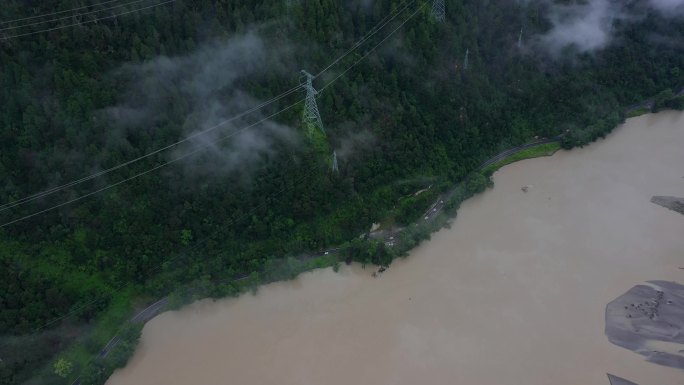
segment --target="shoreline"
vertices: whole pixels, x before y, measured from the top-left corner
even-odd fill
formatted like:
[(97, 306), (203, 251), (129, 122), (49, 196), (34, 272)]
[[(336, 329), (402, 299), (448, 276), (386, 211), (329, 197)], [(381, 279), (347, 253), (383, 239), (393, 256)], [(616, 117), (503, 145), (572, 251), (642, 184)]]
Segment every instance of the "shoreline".
[[(415, 234), (410, 234), (414, 227), (420, 227), (423, 232), (426, 225), (429, 230), (426, 236), (409, 243), (403, 252), (411, 251), (424, 240), (429, 239), (430, 235), (444, 228), (449, 226), (449, 221), (454, 218), (461, 202), (475, 195), (479, 195), (480, 191), (467, 196), (459, 195), (458, 188), (466, 184), (473, 174), (482, 175), (482, 171), (492, 165), (505, 160), (521, 151), (540, 145), (558, 142), (560, 138), (553, 138), (529, 143), (514, 147), (515, 151), (507, 150), (494, 156), (483, 163), (463, 181), (457, 184), (447, 192), (439, 195), (435, 203), (429, 207), (425, 217), (430, 220), (419, 220), (420, 225), (412, 226), (402, 234), (410, 237)], [(131, 324), (143, 324), (165, 311), (184, 306), (198, 300), (212, 298), (208, 296), (198, 298), (193, 298), (188, 302), (178, 304), (171, 309), (167, 307), (157, 305), (163, 301), (165, 306), (169, 296), (160, 299), (149, 306), (128, 321)], [(220, 284), (236, 284), (238, 291), (235, 296), (240, 296), (247, 291), (254, 290), (259, 287), (280, 280), (272, 281), (254, 282), (248, 275), (225, 282)], [(337, 247), (311, 255), (304, 256), (304, 258), (313, 261), (317, 260), (330, 252), (330, 257), (335, 256), (340, 249)], [(304, 268), (298, 274), (309, 272), (322, 268), (333, 267), (338, 263), (329, 259), (321, 265)], [(116, 334), (100, 353), (100, 357), (105, 358), (112, 349), (116, 348), (118, 342)], [(79, 384), (79, 376), (71, 383)], [(140, 319), (139, 314), (146, 314), (145, 319)], [(611, 131), (611, 135), (625, 121)], [(510, 163), (504, 163), (497, 167), (504, 167)], [(449, 201), (456, 195), (456, 202)], [(523, 160), (528, 158), (514, 160), (516, 161)], [(490, 171), (495, 172), (498, 168)], [(388, 234), (394, 236), (398, 234)]]
[[(421, 218), (425, 218), (424, 222), (419, 219), (415, 225), (425, 231), (422, 226), (429, 226), (428, 237), (419, 240), (401, 252), (407, 253), (414, 249), (424, 240), (429, 240), (429, 235), (437, 232), (449, 225), (449, 220), (453, 219), (457, 214), (458, 207), (461, 202), (480, 193), (476, 193), (466, 197), (461, 197), (455, 207), (448, 205), (458, 192), (459, 187), (467, 183), (473, 175), (485, 175), (485, 170), (488, 174), (486, 179), (499, 169), (515, 162), (538, 157), (549, 156), (561, 149), (560, 145), (549, 154), (544, 154), (516, 159), (511, 162), (505, 161), (523, 151), (546, 145), (560, 143), (560, 138), (551, 138), (532, 141), (506, 150), (488, 159), (469, 175), (446, 192), (438, 195), (437, 199), (427, 210)], [(194, 302), (209, 299), (215, 300), (220, 299), (207, 296), (176, 304), (169, 300), (172, 293), (155, 301), (129, 318), (122, 328), (144, 326), (148, 321), (165, 312), (179, 309)], [(264, 285), (280, 281), (246, 282), (252, 275), (246, 275), (231, 279), (222, 281), (217, 284), (239, 284), (239, 290), (234, 297), (238, 297), (248, 291), (254, 292)], [(381, 238), (381, 242), (387, 247), (397, 247), (394, 237), (399, 237), (413, 229), (415, 226), (408, 226), (398, 231), (389, 231)], [(115, 334), (98, 353), (96, 359), (103, 360), (118, 346), (121, 341), (119, 334)], [(327, 256), (334, 256), (341, 248), (337, 246), (317, 253), (301, 256), (300, 260), (311, 261)], [(304, 269), (291, 279), (295, 278), (300, 274), (330, 267), (336, 268), (338, 260), (336, 262)], [(80, 375), (69, 381), (71, 385), (81, 385)], [(390, 267), (378, 265), (378, 276)], [(493, 184), (486, 187), (492, 188)], [(493, 170), (489, 168), (496, 166)]]
[[(131, 367), (117, 374), (110, 384), (124, 383), (141, 380), (137, 376), (145, 373), (153, 378), (168, 377), (168, 374), (154, 373), (160, 362), (168, 362), (174, 358), (158, 350), (176, 351), (191, 343), (202, 346), (214, 337), (209, 336), (207, 341), (195, 340), (208, 325), (233, 325), (228, 328), (220, 326), (207, 334), (233, 336), (220, 344), (226, 348), (217, 354), (209, 344), (203, 354), (210, 355), (218, 354), (230, 361), (242, 351), (256, 349), (253, 354), (266, 354), (266, 360), (277, 364), (272, 371), (281, 373), (280, 366), (288, 367), (297, 362), (319, 352), (313, 342), (329, 337), (329, 344), (337, 346), (333, 352), (344, 352), (351, 346), (357, 346), (361, 341), (372, 342), (369, 346), (371, 356), (376, 357), (379, 351), (395, 352), (388, 356), (380, 357), (376, 367), (384, 368), (376, 374), (384, 376), (390, 375), (393, 370), (386, 367), (387, 361), (397, 364), (402, 366), (410, 365), (404, 349), (416, 346), (400, 344), (396, 332), (411, 324), (411, 329), (421, 333), (419, 340), (410, 340), (430, 347), (432, 359), (443, 357), (448, 361), (465, 361), (457, 366), (460, 373), (477, 373), (484, 377), (475, 377), (485, 382), (496, 374), (486, 370), (487, 360), (495, 360), (510, 371), (498, 373), (513, 373), (530, 384), (538, 384), (537, 379), (545, 377), (564, 366), (561, 362), (572, 361), (579, 348), (588, 349), (596, 348), (595, 354), (580, 353), (576, 357), (580, 366), (585, 366), (589, 357), (596, 355), (591, 361), (592, 376), (576, 372), (569, 368), (572, 376), (565, 376), (565, 381), (575, 381), (579, 378), (592, 378), (594, 383), (605, 383), (607, 372), (622, 376), (642, 385), (654, 383), (667, 383), (662, 379), (672, 377), (671, 371), (660, 372), (660, 367), (646, 362), (638, 355), (610, 344), (603, 333), (603, 312), (607, 302), (630, 286), (624, 287), (626, 282), (641, 278), (661, 277), (657, 272), (667, 268), (669, 272), (662, 277), (671, 280), (673, 276), (671, 258), (665, 264), (661, 254), (649, 255), (648, 265), (630, 263), (622, 265), (618, 275), (601, 278), (613, 263), (609, 258), (594, 259), (593, 254), (577, 253), (593, 241), (595, 246), (602, 245), (597, 256), (609, 254), (618, 257), (624, 257), (618, 244), (614, 244), (613, 250), (607, 253), (602, 243), (596, 244), (592, 239), (568, 244), (565, 237), (562, 245), (574, 245), (564, 253), (582, 257), (569, 259), (556, 255), (553, 263), (547, 263), (545, 257), (536, 262), (528, 257), (529, 250), (541, 251), (539, 255), (549, 256), (549, 250), (536, 250), (536, 242), (509, 246), (498, 239), (504, 228), (511, 229), (512, 233), (506, 230), (507, 237), (518, 238), (526, 232), (525, 228), (545, 217), (554, 221), (552, 227), (565, 226), (569, 223), (583, 231), (589, 226), (604, 228), (602, 220), (584, 225), (574, 209), (570, 209), (570, 216), (562, 218), (552, 215), (561, 207), (574, 206), (581, 197), (577, 197), (576, 192), (567, 189), (590, 187), (585, 194), (595, 195), (596, 191), (608, 191), (623, 190), (614, 181), (630, 182), (634, 167), (623, 166), (623, 159), (614, 156), (629, 153), (623, 149), (625, 136), (621, 135), (613, 141), (601, 141), (601, 152), (593, 148), (578, 149), (579, 154), (560, 153), (550, 161), (544, 160), (530, 161), (528, 165), (517, 165), (498, 175), (495, 180), (497, 188), (468, 201), (459, 212), (458, 220), (454, 222), (451, 230), (444, 230), (434, 236), (432, 242), (426, 242), (411, 252), (411, 258), (397, 260), (396, 268), (375, 282), (370, 276), (370, 271), (362, 269), (357, 265), (350, 269), (345, 267), (339, 275), (328, 268), (300, 276), (296, 281), (272, 283), (259, 291), (258, 301), (248, 295), (237, 299), (224, 299), (218, 305), (209, 300), (199, 302), (179, 312), (168, 313), (156, 320), (150, 331), (146, 331), (145, 356), (136, 356)], [(638, 215), (646, 223), (629, 225), (633, 229), (641, 229), (645, 225), (648, 235), (657, 230), (650, 226), (654, 218), (665, 219), (668, 223), (679, 219), (670, 215), (648, 203), (649, 193), (645, 199), (643, 187), (638, 195), (632, 194), (621, 199), (622, 207), (633, 198), (640, 202), (628, 216)], [(444, 338), (450, 336), (439, 333), (443, 327), (459, 336), (457, 345), (449, 344), (460, 351), (470, 351), (471, 338), (477, 337), (477, 345), (494, 341), (493, 350), (481, 351), (488, 358), (478, 365), (478, 354), (456, 355), (444, 355), (442, 351)], [(609, 158), (612, 165), (619, 168), (622, 179), (610, 180), (602, 176), (606, 170), (602, 162)], [(292, 351), (293, 346), (300, 346), (299, 351), (291, 353), (303, 357), (280, 356), (269, 348), (265, 350), (265, 346), (279, 347), (277, 351)], [(495, 321), (505, 315), (507, 320), (501, 336), (497, 328), (492, 330), (488, 320)], [(209, 368), (204, 365), (202, 371), (211, 376), (226, 372), (224, 367)], [(309, 361), (317, 366), (320, 372), (330, 373), (325, 359)], [(535, 187), (526, 194), (520, 192), (519, 182), (535, 183)], [(572, 182), (576, 176), (585, 174), (585, 170), (591, 170), (587, 176), (593, 182)], [(355, 365), (368, 361), (355, 355), (343, 361)], [(612, 217), (622, 223), (626, 223), (622, 218), (626, 211), (619, 209), (613, 211)], [(631, 124), (628, 137), (634, 139), (635, 127), (640, 127), (650, 120), (642, 120), (638, 124)], [(437, 371), (431, 370), (436, 378), (452, 372), (446, 366)], [(266, 338), (259, 332), (264, 327), (270, 328), (266, 337), (274, 332), (278, 339)], [(506, 285), (515, 282), (523, 283), (524, 293)], [(649, 130), (638, 130), (636, 138), (650, 136)], [(168, 340), (179, 333), (187, 337), (180, 342)], [(550, 235), (543, 230), (541, 234), (534, 231), (532, 240)], [(576, 285), (574, 276), (588, 280), (586, 285)], [(482, 246), (493, 250), (495, 254), (480, 254)], [(558, 289), (568, 301), (558, 300), (554, 293)], [(521, 357), (528, 357), (533, 360), (528, 364), (520, 365)], [(477, 233), (483, 235), (475, 245), (470, 242)], [(246, 362), (248, 357), (237, 364), (237, 369), (251, 364)], [(640, 242), (638, 237), (624, 238), (629, 243)], [(594, 215), (590, 205), (581, 209), (590, 215)], [(521, 214), (531, 212), (530, 208), (536, 208), (531, 216), (523, 218)], [(546, 246), (558, 248), (559, 244), (546, 242)], [(605, 207), (603, 199), (598, 198), (598, 207)], [(517, 373), (515, 368), (525, 367), (525, 373)], [(393, 383), (387, 377), (377, 383)], [(289, 379), (302, 382), (294, 373)], [(503, 357), (511, 357), (511, 362), (500, 361)], [(665, 174), (671, 176), (673, 170), (670, 166)], [(558, 346), (564, 346), (562, 354), (558, 355)], [(672, 158), (672, 151), (669, 158), (660, 157), (658, 162)], [(674, 185), (680, 186), (678, 173)], [(586, 273), (582, 274), (573, 269), (578, 267)], [(521, 341), (530, 341), (519, 346), (515, 341)], [(601, 328), (595, 334), (594, 329), (600, 323)], [(453, 309), (452, 318), (443, 316), (449, 313)], [(400, 320), (395, 323), (387, 324), (387, 320)], [(533, 327), (525, 326), (534, 319)], [(501, 345), (510, 335), (512, 340)], [(516, 313), (523, 323), (518, 325)], [(343, 338), (335, 342), (339, 332)], [(350, 373), (348, 378), (357, 378), (355, 374)], [(418, 376), (420, 371), (408, 370)], [(494, 237), (486, 236), (490, 229)], [(472, 302), (474, 294), (480, 300)], [(370, 318), (362, 316), (372, 311)], [(589, 286), (591, 280), (599, 285)], [(610, 190), (604, 188), (609, 184), (613, 186)], [(511, 222), (516, 222), (517, 226), (511, 228)], [(681, 245), (677, 237), (674, 245)], [(527, 278), (534, 278), (530, 286)], [(547, 202), (547, 193), (553, 200)], [(594, 375), (597, 368), (600, 372), (598, 376)], [(570, 168), (577, 171), (568, 174)], [(663, 192), (670, 192), (670, 188), (665, 188)], [(673, 121), (666, 118), (658, 121)], [(681, 137), (677, 128), (677, 139)], [(604, 181), (595, 185), (593, 181)], [(675, 266), (675, 277), (679, 276)], [(195, 366), (195, 375), (203, 375), (198, 373)], [(670, 137), (658, 135), (661, 139)], [(507, 258), (501, 258), (504, 251)], [(490, 281), (497, 288), (491, 288)], [(564, 231), (563, 235), (573, 233)], [(668, 240), (669, 247), (674, 244)], [(559, 170), (555, 165), (564, 167)], [(491, 275), (499, 278), (492, 280)], [(422, 325), (422, 329), (413, 329)], [(618, 176), (611, 173), (611, 178)], [(334, 362), (340, 362), (338, 357)]]

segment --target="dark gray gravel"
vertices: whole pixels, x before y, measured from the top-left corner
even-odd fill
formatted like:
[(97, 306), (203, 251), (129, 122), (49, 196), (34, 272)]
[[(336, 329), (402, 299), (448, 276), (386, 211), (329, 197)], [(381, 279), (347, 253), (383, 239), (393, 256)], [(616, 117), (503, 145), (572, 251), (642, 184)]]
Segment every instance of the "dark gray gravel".
[[(605, 319), (605, 332), (610, 342), (645, 356), (648, 361), (662, 365), (684, 369), (684, 285), (673, 282), (661, 281), (649, 281), (649, 282), (635, 286), (606, 306)], [(681, 349), (675, 352), (667, 352), (650, 349), (646, 346), (649, 341), (662, 341), (681, 344)]]
[(651, 202), (674, 211), (684, 215), (684, 198), (681, 198), (669, 196), (654, 196), (651, 198)]
[(608, 375), (610, 385), (637, 385), (637, 384), (622, 378), (609, 374)]

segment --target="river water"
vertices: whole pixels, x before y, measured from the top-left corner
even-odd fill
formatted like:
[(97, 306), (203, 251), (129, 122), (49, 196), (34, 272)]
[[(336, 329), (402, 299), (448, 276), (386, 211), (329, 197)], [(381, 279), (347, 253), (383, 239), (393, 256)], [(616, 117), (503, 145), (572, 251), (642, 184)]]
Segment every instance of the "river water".
[[(144, 327), (141, 343), (128, 365), (110, 378), (108, 385), (198, 384), (313, 385), (448, 384), (607, 385), (607, 371), (642, 385), (684, 384), (684, 371), (645, 362), (640, 355), (610, 344), (604, 335), (604, 310), (607, 303), (642, 281), (658, 279), (684, 282), (684, 230), (684, 216), (648, 202), (652, 195), (684, 196), (684, 113), (665, 112), (629, 120), (606, 139), (584, 148), (508, 165), (494, 175), (495, 188), (465, 202), (451, 228), (442, 230), (376, 279), (358, 265), (343, 267), (336, 274), (330, 268), (307, 273), (292, 281), (266, 285), (257, 294), (213, 302), (206, 300), (158, 316)], [(527, 193), (521, 192), (522, 185), (532, 185)]]

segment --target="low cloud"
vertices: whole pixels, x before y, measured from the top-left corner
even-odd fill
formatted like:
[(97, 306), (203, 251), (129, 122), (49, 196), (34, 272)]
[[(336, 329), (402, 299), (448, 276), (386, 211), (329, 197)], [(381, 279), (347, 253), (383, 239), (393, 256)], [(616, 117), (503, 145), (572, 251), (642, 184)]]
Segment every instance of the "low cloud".
[(267, 112), (256, 111), (239, 119), (233, 117), (264, 102), (251, 96), (243, 90), (247, 81), (259, 81), (266, 74), (271, 75), (286, 71), (291, 72), (290, 63), (292, 55), (286, 44), (270, 44), (253, 31), (224, 41), (207, 44), (191, 54), (179, 57), (159, 57), (141, 64), (127, 65), (118, 71), (117, 75), (128, 79), (132, 85), (125, 102), (105, 110), (106, 116), (116, 122), (123, 129), (134, 135), (156, 136), (155, 127), (161, 124), (179, 127), (180, 137), (174, 135), (173, 140), (191, 136), (189, 141), (171, 151), (168, 155), (169, 159), (175, 159), (200, 146), (204, 148), (203, 153), (185, 158), (182, 162), (187, 175), (198, 176), (237, 172), (247, 174), (274, 155), (279, 147), (292, 145), (298, 142), (298, 136), (294, 129), (268, 120), (247, 130), (243, 128), (262, 119), (271, 112), (275, 111), (274, 107), (263, 109)]
[(335, 150), (339, 160), (347, 160), (359, 153), (363, 153), (371, 149), (376, 142), (376, 137), (372, 132), (365, 130), (355, 132), (347, 131), (347, 134), (339, 139), (339, 143)]
[(615, 21), (632, 22), (639, 20), (644, 16), (644, 12), (657, 11), (661, 16), (670, 18), (684, 16), (684, 0), (640, 0), (636, 1), (610, 0), (577, 0), (561, 4), (556, 1), (542, 0), (541, 2), (548, 10), (547, 17), (551, 25), (551, 29), (547, 33), (537, 37), (537, 42), (541, 47), (554, 56), (558, 56), (562, 51), (570, 48), (582, 53), (595, 51), (604, 48), (615, 40), (613, 26)]
[(564, 49), (570, 46), (575, 48), (580, 52), (592, 51), (604, 47), (610, 40), (610, 31), (613, 20), (620, 15), (618, 10), (611, 7), (608, 0), (594, 0), (583, 4), (562, 5), (553, 7), (549, 18), (553, 26), (551, 30), (540, 38), (541, 43), (553, 54), (557, 54)]
[[(203, 148), (199, 155), (191, 157), (183, 163), (185, 175), (191, 178), (217, 176), (235, 173), (248, 178), (260, 165), (276, 156), (279, 149), (294, 146), (300, 144), (300, 137), (296, 131), (288, 126), (276, 122), (272, 120), (264, 120), (263, 116), (257, 114), (248, 119), (241, 119), (225, 124), (219, 129), (202, 133), (205, 129), (217, 126), (225, 121), (227, 116), (234, 116), (258, 103), (245, 94), (232, 98), (233, 103), (225, 104), (214, 101), (203, 109), (202, 115), (196, 117), (201, 119), (201, 125), (196, 125), (197, 129), (189, 134), (192, 145), (184, 147), (197, 148)], [(187, 153), (188, 148), (180, 148), (172, 153), (172, 157), (180, 157)]]
[(684, 14), (684, 0), (649, 0), (650, 5), (657, 10), (661, 11), (666, 15), (673, 15), (673, 13), (680, 15)]

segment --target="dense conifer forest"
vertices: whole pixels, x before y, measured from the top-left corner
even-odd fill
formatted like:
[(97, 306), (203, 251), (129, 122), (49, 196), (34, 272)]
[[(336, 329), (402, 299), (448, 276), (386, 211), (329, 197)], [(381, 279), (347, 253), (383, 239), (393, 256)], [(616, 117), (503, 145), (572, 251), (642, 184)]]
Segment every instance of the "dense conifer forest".
[[(213, 282), (260, 272), (266, 265), (355, 240), (373, 224), (392, 216), (399, 223), (412, 221), (434, 198), (402, 199), (429, 185), (438, 190), (459, 182), (487, 158), (507, 148), (541, 137), (561, 136), (564, 147), (582, 146), (606, 134), (624, 119), (627, 106), (655, 97), (654, 109), (680, 106), (675, 94), (684, 84), (684, 57), (681, 46), (684, 24), (646, 6), (647, 1), (625, 1), (625, 11), (640, 17), (612, 21), (612, 43), (588, 52), (572, 46), (548, 50), (540, 38), (553, 27), (548, 16), (552, 1), (476, 0), (446, 0), (446, 21), (437, 23), (430, 15), (431, 2), (382, 0), (307, 0), (295, 1), (180, 0), (107, 20), (91, 21), (118, 10), (74, 16), (52, 23), (17, 29), (0, 28), (0, 221), (4, 224), (72, 200), (77, 201), (0, 228), (0, 383), (24, 383), (75, 342), (103, 315), (118, 309), (128, 309), (139, 299), (158, 298), (184, 285)], [(302, 121), (304, 91), (299, 90), (266, 107), (122, 168), (115, 167), (202, 131), (299, 85), (302, 68), (316, 75), (394, 11), (397, 17), (314, 81), (326, 135), (308, 133)], [(99, 9), (89, 0), (5, 0), (0, 8), (0, 20), (12, 20), (82, 7), (84, 11)], [(16, 206), (11, 203), (113, 167), (111, 172)], [(67, 383), (61, 376), (42, 374), (39, 383)], [(78, 25), (24, 36), (13, 36), (71, 23)], [(338, 154), (339, 172), (331, 172), (331, 151)], [(292, 107), (260, 124), (245, 128), (295, 103)], [(358, 260), (388, 252), (374, 249)], [(158, 3), (152, 0), (119, 11)], [(172, 160), (171, 164), (127, 180)]]

